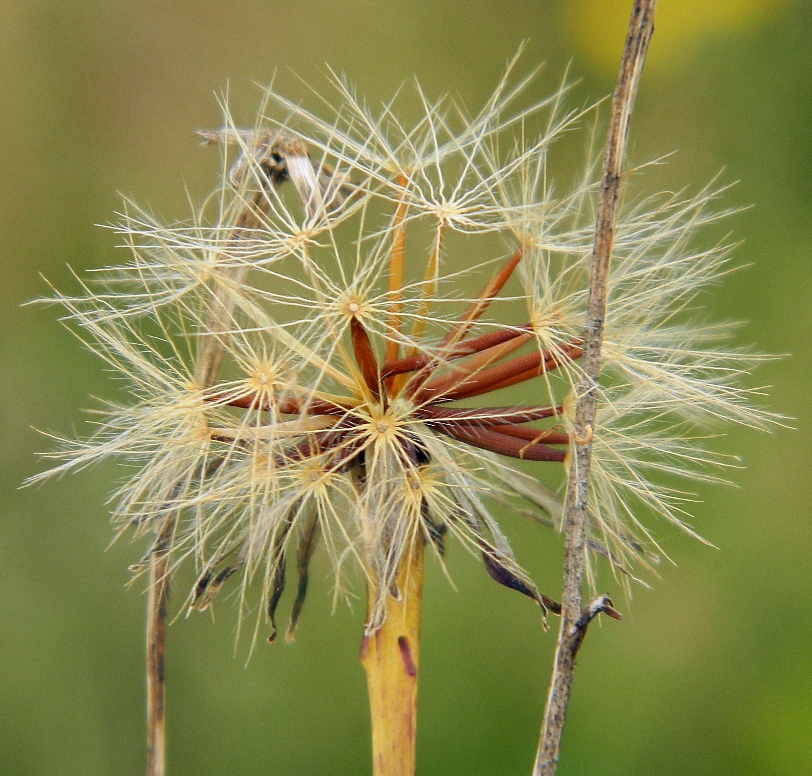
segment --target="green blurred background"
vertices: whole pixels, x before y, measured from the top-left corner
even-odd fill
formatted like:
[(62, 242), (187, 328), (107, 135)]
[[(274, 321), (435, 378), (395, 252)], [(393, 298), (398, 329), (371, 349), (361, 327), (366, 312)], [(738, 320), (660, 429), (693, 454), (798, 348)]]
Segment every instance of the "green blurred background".
[[(317, 81), (325, 62), (348, 74), (373, 102), (384, 98), (414, 73), (431, 96), (453, 89), (472, 107), (482, 102), (522, 40), (529, 39), (525, 64), (548, 63), (535, 95), (552, 88), (570, 63), (578, 102), (599, 98), (612, 89), (630, 3), (619, 0), (461, 2), (418, 0), (275, 2), (72, 2), (4, 0), (0, 1), (0, 235), (1, 448), (2, 520), (0, 527), (0, 774), (125, 775), (143, 771), (142, 590), (126, 588), (128, 566), (142, 551), (124, 541), (105, 551), (112, 534), (104, 503), (115, 469), (101, 469), (21, 492), (18, 483), (43, 467), (34, 454), (50, 446), (32, 427), (68, 433), (82, 425), (83, 409), (114, 389), (99, 363), (56, 323), (55, 309), (18, 306), (46, 291), (39, 272), (63, 288), (71, 287), (66, 263), (79, 270), (112, 262), (114, 236), (93, 224), (110, 222), (122, 191), (168, 218), (187, 216), (186, 189), (198, 200), (216, 180), (216, 154), (199, 149), (191, 131), (220, 123), (214, 94), (229, 84), (236, 116), (247, 118), (275, 69), (287, 94), (303, 94), (290, 70)], [(632, 162), (676, 151), (669, 163), (648, 172), (647, 187), (699, 186), (723, 168), (723, 181), (739, 181), (725, 204), (753, 206), (728, 222), (741, 241), (737, 262), (753, 266), (728, 278), (707, 300), (720, 318), (746, 319), (741, 341), (793, 357), (761, 369), (750, 384), (771, 384), (771, 406), (796, 418), (797, 430), (762, 434), (737, 430), (718, 442), (718, 448), (743, 454), (747, 469), (736, 474), (737, 488), (704, 488), (694, 524), (719, 550), (709, 549), (666, 528), (658, 533), (674, 559), (654, 587), (621, 604), (626, 619), (593, 628), (580, 658), (560, 774), (802, 774), (812, 772), (812, 606), (809, 405), (812, 264), (812, 3), (786, 0), (660, 0), (657, 28), (632, 127)], [(370, 771), (364, 679), (357, 660), (363, 606), (330, 615), (328, 570), (321, 562), (295, 645), (260, 646), (247, 666), (245, 644), (234, 647), (232, 606), (220, 602), (216, 623), (201, 615), (172, 625), (169, 646), (169, 762), (171, 774), (362, 774)], [(540, 630), (538, 612), (527, 600), (490, 582), (480, 567), (454, 547), (451, 560), (457, 591), (429, 564), (422, 648), (418, 764), (420, 774), (530, 774), (555, 634)], [(530, 525), (506, 522), (522, 559), (547, 593), (560, 589), (560, 551), (554, 536)]]

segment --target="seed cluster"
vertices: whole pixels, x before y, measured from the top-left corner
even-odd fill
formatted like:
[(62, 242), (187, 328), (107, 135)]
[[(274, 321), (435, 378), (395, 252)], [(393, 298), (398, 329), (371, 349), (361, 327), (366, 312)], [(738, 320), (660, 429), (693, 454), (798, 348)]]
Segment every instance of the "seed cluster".
[[(336, 569), (335, 595), (346, 595), (347, 566), (359, 567), (371, 593), (367, 629), (374, 632), (386, 617), (386, 597), (398, 596), (398, 571), (425, 543), (442, 559), (449, 533), (481, 557), (491, 577), (555, 610), (518, 564), (493, 512), (503, 506), (559, 527), (562, 500), (539, 481), (551, 467), (535, 467), (533, 476), (518, 461), (567, 464), (573, 443), (572, 408), (579, 377), (596, 180), (594, 159), (575, 188), (559, 195), (549, 179), (548, 155), (555, 140), (581, 123), (586, 112), (561, 109), (564, 87), (538, 102), (519, 105), (534, 78), (512, 81), (512, 67), (476, 116), (448, 98), (433, 103), (417, 88), (423, 114), (408, 128), (397, 118), (393, 103), (372, 112), (341, 79), (334, 79), (338, 102), (319, 115), (270, 91), (256, 129), (237, 129), (226, 112), (223, 129), (200, 134), (225, 149), (220, 187), (190, 222), (166, 225), (128, 203), (119, 228), (131, 253), (129, 262), (96, 274), (76, 296), (56, 294), (76, 332), (128, 383), (130, 399), (105, 408), (96, 430), (86, 441), (64, 440), (56, 473), (114, 457), (129, 468), (114, 498), (117, 523), (160, 541), (171, 571), (190, 558), (198, 571), (189, 606), (205, 609), (226, 580), (238, 572), (243, 596), (258, 579), (272, 626), (285, 586), (286, 557), (295, 553), (299, 582), (288, 631), (292, 635), (306, 594), (310, 561), (320, 544)], [(752, 406), (753, 393), (739, 379), (760, 358), (724, 345), (730, 326), (709, 323), (692, 311), (699, 293), (725, 271), (729, 245), (695, 246), (696, 230), (719, 219), (717, 188), (709, 187), (688, 198), (667, 194), (626, 203), (617, 226), (611, 267), (598, 418), (594, 428), (589, 547), (629, 579), (635, 562), (650, 565), (659, 550), (646, 522), (652, 513), (682, 528), (690, 492), (662, 483), (662, 475), (712, 481), (733, 462), (706, 450), (704, 426), (719, 419), (760, 426), (777, 417)]]

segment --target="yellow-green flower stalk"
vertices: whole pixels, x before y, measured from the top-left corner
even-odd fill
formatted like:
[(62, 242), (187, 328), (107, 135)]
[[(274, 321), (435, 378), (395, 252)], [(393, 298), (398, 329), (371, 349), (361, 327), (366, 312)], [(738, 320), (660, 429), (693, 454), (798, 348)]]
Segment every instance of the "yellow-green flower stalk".
[[(559, 483), (573, 440), (573, 386), (578, 384), (597, 176), (592, 163), (574, 190), (557, 192), (546, 166), (555, 139), (579, 126), (585, 114), (562, 109), (566, 86), (529, 107), (513, 108), (533, 77), (514, 80), (513, 62), (492, 96), (475, 116), (448, 97), (433, 103), (417, 88), (423, 114), (409, 127), (398, 118), (394, 101), (374, 111), (337, 76), (316, 114), (269, 90), (255, 129), (235, 128), (227, 111), (223, 128), (200, 134), (225, 148), (221, 185), (190, 221), (166, 225), (128, 203), (118, 228), (129, 250), (129, 261), (86, 280), (79, 296), (56, 295), (71, 326), (127, 385), (129, 400), (103, 408), (95, 431), (82, 441), (63, 440), (56, 473), (112, 458), (128, 464), (126, 478), (114, 494), (114, 519), (121, 529), (153, 537), (147, 561), (159, 551), (168, 575), (186, 561), (198, 569), (188, 608), (205, 609), (222, 586), (239, 586), (242, 614), (251, 610), (255, 590), (263, 602), (253, 628), (277, 636), (276, 610), (285, 589), (287, 560), (295, 558), (298, 586), (286, 635), (293, 636), (307, 588), (309, 564), (318, 544), (335, 569), (335, 592), (340, 598), (356, 576), (366, 583), (368, 607), (361, 652), (372, 704), (374, 773), (413, 774), (422, 567), (426, 551), (441, 562), (450, 537), (481, 557), (489, 576), (537, 601), (544, 612), (560, 610), (520, 568), (493, 512), (496, 505), (545, 512), (549, 523), (560, 526), (562, 501), (538, 479)], [(664, 195), (626, 206), (618, 224), (609, 288), (599, 420), (594, 430), (590, 548), (628, 578), (637, 561), (649, 566), (659, 551), (648, 527), (652, 514), (688, 529), (683, 509), (690, 496), (674, 489), (671, 475), (708, 480), (728, 461), (705, 449), (705, 424), (726, 421), (763, 426), (772, 416), (753, 407), (739, 377), (758, 359), (723, 345), (730, 327), (707, 322), (696, 306), (699, 292), (726, 271), (728, 245), (696, 246), (694, 232), (720, 217), (712, 186), (691, 197)]]

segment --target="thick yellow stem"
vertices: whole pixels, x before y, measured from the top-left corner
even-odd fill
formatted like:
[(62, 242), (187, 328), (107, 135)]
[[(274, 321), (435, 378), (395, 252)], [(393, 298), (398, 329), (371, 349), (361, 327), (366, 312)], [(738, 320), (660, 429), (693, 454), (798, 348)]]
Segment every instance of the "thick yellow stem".
[(422, 594), (423, 570), (423, 541), (421, 536), (406, 557), (398, 576), (399, 600), (388, 596), (386, 618), (382, 626), (374, 633), (364, 637), (361, 649), (361, 661), (366, 673), (370, 703), (372, 738), (373, 776), (413, 776), (415, 769), (416, 708), (419, 650), (419, 634)]

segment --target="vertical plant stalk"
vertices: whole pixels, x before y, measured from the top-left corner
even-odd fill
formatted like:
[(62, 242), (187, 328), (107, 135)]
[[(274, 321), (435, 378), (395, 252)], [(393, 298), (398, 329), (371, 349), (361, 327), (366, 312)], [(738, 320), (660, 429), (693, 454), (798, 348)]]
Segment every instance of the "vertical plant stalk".
[[(390, 312), (387, 327), (388, 331), (392, 332), (399, 331), (401, 323), (400, 316), (402, 304), (402, 292), (404, 272), (405, 238), (404, 220), (406, 212), (405, 192), (408, 182), (406, 176), (402, 174), (397, 177), (397, 185), (402, 191), (399, 197), (395, 214), (392, 246), (390, 254), (388, 289), (390, 300)], [(393, 337), (387, 340), (385, 354), (385, 362), (395, 361), (398, 357), (399, 351), (399, 341)]]
[(617, 205), (628, 131), (634, 101), (648, 46), (652, 35), (656, 0), (635, 0), (632, 11), (618, 79), (613, 98), (602, 175), (602, 186), (597, 212), (594, 243), (590, 266), (586, 324), (583, 348), (583, 377), (577, 388), (575, 427), (577, 434), (570, 463), (564, 527), (566, 541), (562, 601), (562, 615), (551, 680), (533, 776), (553, 776), (557, 768), (561, 738), (570, 695), (576, 656), (585, 636), (589, 622), (601, 611), (619, 619), (608, 597), (602, 596), (583, 606), (583, 586), (586, 558), (586, 528), (592, 431), (595, 423), (600, 358), (606, 307), (609, 266), (614, 237)]
[[(163, 524), (157, 528), (150, 556), (150, 571), (146, 626), (147, 742), (146, 776), (166, 776), (165, 662), (166, 618), (169, 591), (169, 574), (167, 546), (175, 527), (176, 513), (168, 509)], [(212, 288), (212, 298), (204, 325), (205, 335), (199, 344), (195, 365), (195, 381), (198, 388), (205, 389), (213, 386), (220, 366), (225, 343), (224, 338), (230, 327), (235, 305), (222, 284)], [(229, 241), (230, 245), (244, 238), (246, 231), (260, 226), (262, 214), (268, 203), (266, 192), (257, 191), (239, 214)], [(242, 265), (224, 270), (225, 282), (242, 283), (249, 267)]]
[(165, 519), (162, 527), (156, 537), (151, 556), (146, 631), (147, 724), (147, 776), (165, 776), (165, 688), (164, 683), (165, 655), (166, 613), (168, 593), (168, 562), (166, 547), (172, 531), (174, 520), (170, 513)]
[[(373, 776), (413, 776), (415, 769), (416, 711), (419, 652), (419, 636), (422, 596), (424, 547), (423, 536), (418, 536), (409, 552), (405, 554), (397, 580), (398, 597), (388, 596), (385, 621), (379, 629), (364, 636), (361, 647), (361, 662), (366, 673), (371, 716)], [(372, 604), (372, 592), (370, 592), (370, 608)]]

